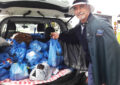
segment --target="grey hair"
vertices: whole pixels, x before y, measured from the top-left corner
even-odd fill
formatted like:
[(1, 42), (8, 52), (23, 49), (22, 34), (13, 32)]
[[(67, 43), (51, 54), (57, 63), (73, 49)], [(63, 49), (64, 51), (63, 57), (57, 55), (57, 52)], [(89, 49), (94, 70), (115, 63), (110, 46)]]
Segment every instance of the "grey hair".
[(94, 7), (92, 5), (88, 4), (90, 7), (90, 11), (91, 13), (94, 12)]

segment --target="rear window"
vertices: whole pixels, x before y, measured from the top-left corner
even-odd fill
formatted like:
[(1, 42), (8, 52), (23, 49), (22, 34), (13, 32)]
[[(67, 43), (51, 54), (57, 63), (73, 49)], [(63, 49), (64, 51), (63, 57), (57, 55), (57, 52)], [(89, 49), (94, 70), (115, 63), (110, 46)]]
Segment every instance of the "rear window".
[[(36, 23), (38, 24), (30, 23), (14, 23), (13, 25), (13, 23), (10, 25), (9, 25), (6, 23), (2, 26), (1, 31), (1, 35), (6, 38), (10, 38), (13, 34), (18, 33), (25, 33), (32, 34), (41, 33), (45, 33), (45, 31), (49, 28), (47, 27), (52, 27), (55, 31), (56, 32), (60, 33), (61, 29), (60, 31), (60, 25), (58, 23), (54, 22), (50, 22), (48, 25), (48, 23)], [(42, 24), (45, 26), (41, 26)], [(38, 27), (39, 24), (41, 25), (39, 26)]]
[[(44, 33), (44, 31), (40, 31), (40, 32), (36, 29), (40, 29), (36, 26), (38, 26), (38, 24), (29, 24), (31, 23), (23, 24), (18, 24), (17, 22), (16, 26), (16, 30), (17, 32), (30, 33)], [(50, 24), (51, 28), (52, 26), (56, 32), (60, 33), (60, 28), (59, 24), (58, 24), (55, 22), (51, 22)], [(45, 31), (49, 26), (48, 24), (44, 24), (45, 26)]]

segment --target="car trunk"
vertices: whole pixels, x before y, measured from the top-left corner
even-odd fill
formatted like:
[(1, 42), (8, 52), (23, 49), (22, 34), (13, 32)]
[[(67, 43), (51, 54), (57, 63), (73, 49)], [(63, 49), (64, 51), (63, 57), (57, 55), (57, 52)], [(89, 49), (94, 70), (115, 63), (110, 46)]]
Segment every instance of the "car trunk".
[[(55, 31), (56, 32), (61, 33), (68, 30), (67, 22), (71, 17), (72, 16), (65, 16), (70, 14), (68, 14), (69, 5), (66, 1), (62, 0), (63, 1), (61, 4), (61, 1), (57, 2), (56, 1), (57, 0), (41, 0), (40, 2), (37, 0), (31, 1), (33, 0), (18, 0), (20, 1), (12, 0), (6, 0), (4, 1), (0, 1), (0, 10), (1, 10), (0, 14), (2, 17), (0, 24), (0, 35), (7, 40), (15, 39), (20, 43), (18, 44), (22, 43), (22, 41), (27, 43), (27, 49), (29, 49), (29, 45), (31, 40), (34, 41), (36, 40), (42, 43), (48, 43), (51, 39), (50, 33)], [(68, 67), (61, 70), (55, 75), (50, 78), (50, 79), (42, 81), (31, 81), (27, 78), (19, 81), (12, 81), (8, 79), (6, 80), (0, 81), (0, 84), (7, 84), (5, 85), (12, 84), (17, 84), (17, 85), (21, 83), (30, 84), (34, 85), (35, 84), (59, 85), (77, 85), (82, 84), (80, 85), (85, 85), (86, 80), (85, 71), (86, 73), (86, 68), (85, 66), (85, 70), (81, 70), (83, 71), (81, 75), (80, 70), (81, 69), (77, 70), (71, 69), (74, 63), (74, 68), (77, 69), (79, 60), (77, 62), (77, 63), (72, 62), (72, 63), (66, 61), (64, 61), (67, 66)], [(78, 53), (81, 52), (82, 49), (80, 44), (75, 45), (71, 44), (68, 45), (66, 42), (59, 41), (60, 45), (61, 44), (63, 52), (62, 56), (67, 57), (68, 52), (66, 52), (70, 49), (70, 51), (72, 54), (77, 54), (74, 56), (79, 56), (78, 59), (81, 59), (80, 58), (81, 54)], [(22, 36), (15, 38), (15, 34), (18, 33), (23, 33)], [(75, 52), (75, 50), (71, 50), (71, 48), (77, 49), (79, 51)], [(54, 31), (50, 30), (47, 29), (52, 27), (53, 29), (54, 27)], [(2, 51), (3, 53), (3, 46), (1, 46)], [(82, 57), (84, 56), (84, 51), (82, 54), (83, 54)], [(18, 54), (14, 55), (14, 54), (11, 56), (15, 56)], [(76, 57), (72, 59), (74, 59), (77, 60)], [(19, 46), (16, 48), (19, 49)], [(40, 26), (39, 28), (39, 24), (41, 24)], [(9, 69), (11, 68), (7, 68), (7, 70)], [(12, 47), (8, 48), (11, 49)], [(65, 19), (67, 17), (66, 21)], [(44, 28), (43, 26), (44, 23)], [(13, 43), (15, 42), (10, 42)], [(71, 82), (74, 81), (76, 82)], [(42, 38), (41, 36), (42, 34)], [(43, 36), (44, 34), (44, 38)]]

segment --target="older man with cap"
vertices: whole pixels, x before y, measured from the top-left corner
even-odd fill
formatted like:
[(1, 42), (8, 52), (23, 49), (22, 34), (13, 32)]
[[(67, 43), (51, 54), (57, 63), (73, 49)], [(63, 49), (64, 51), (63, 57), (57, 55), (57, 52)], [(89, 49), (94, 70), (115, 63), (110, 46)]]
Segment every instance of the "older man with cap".
[(60, 34), (54, 33), (56, 32), (51, 33), (52, 38), (61, 40), (62, 41), (71, 42), (73, 43), (79, 41), (81, 44), (83, 48), (86, 53), (85, 57), (89, 63), (88, 70), (88, 85), (120, 85), (120, 47), (114, 34), (111, 24), (102, 18), (97, 17), (92, 14), (92, 12), (94, 9), (92, 5), (91, 6), (87, 0), (75, 0), (70, 10), (73, 9), (75, 15), (79, 20), (80, 18), (80, 23), (73, 29), (69, 30), (68, 32), (64, 32), (59, 35)]

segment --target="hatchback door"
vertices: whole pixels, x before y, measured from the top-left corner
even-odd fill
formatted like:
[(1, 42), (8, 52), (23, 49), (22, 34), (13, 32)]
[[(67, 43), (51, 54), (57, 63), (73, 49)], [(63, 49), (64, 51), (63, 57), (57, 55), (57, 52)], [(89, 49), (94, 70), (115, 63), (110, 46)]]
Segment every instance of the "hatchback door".
[(40, 16), (45, 17), (43, 16), (58, 17), (56, 18), (61, 17), (62, 17), (66, 16), (64, 14), (68, 13), (69, 7), (71, 3), (70, 3), (72, 0), (71, 1), (67, 0), (0, 0), (0, 15), (11, 15), (9, 16), (16, 15), (23, 15), (23, 16), (27, 15), (36, 16)]

